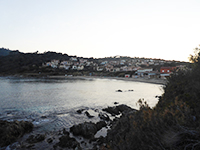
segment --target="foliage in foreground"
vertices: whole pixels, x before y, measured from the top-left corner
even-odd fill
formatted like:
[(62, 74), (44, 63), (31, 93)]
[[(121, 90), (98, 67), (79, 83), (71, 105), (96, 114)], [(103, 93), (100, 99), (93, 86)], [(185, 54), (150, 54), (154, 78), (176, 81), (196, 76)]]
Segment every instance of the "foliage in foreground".
[[(167, 80), (169, 81), (164, 88), (164, 93), (155, 107), (156, 108), (151, 109), (145, 101), (139, 99), (140, 110), (135, 113), (131, 113), (121, 117), (119, 121), (113, 126), (111, 131), (108, 134), (108, 149), (139, 149), (143, 150), (156, 149), (184, 150), (193, 149), (200, 149), (200, 75), (199, 77), (200, 71), (200, 51), (194, 56), (190, 56), (194, 63), (194, 66), (192, 70), (182, 71), (175, 74)], [(109, 139), (109, 137), (113, 137), (113, 139)], [(115, 129), (119, 132), (114, 132)]]

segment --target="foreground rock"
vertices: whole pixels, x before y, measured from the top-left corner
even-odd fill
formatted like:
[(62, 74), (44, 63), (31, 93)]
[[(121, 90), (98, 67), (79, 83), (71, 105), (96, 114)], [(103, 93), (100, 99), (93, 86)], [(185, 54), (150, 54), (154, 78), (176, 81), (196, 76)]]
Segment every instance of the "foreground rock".
[(75, 138), (71, 138), (69, 135), (69, 132), (65, 131), (63, 133), (65, 134), (59, 138), (59, 142), (55, 145), (54, 144), (54, 148), (56, 148), (58, 146), (62, 148), (69, 148), (74, 149), (81, 150), (80, 144), (77, 142)]
[[(100, 141), (104, 141), (101, 143), (106, 143), (114, 149), (120, 149), (118, 150), (124, 149), (122, 150), (128, 149), (132, 149), (131, 147), (133, 143), (132, 142), (124, 144), (120, 144), (120, 141), (124, 141), (123, 142), (128, 139), (131, 139), (130, 134), (132, 132), (131, 127), (133, 126), (132, 121), (132, 116), (136, 114), (137, 110), (131, 108), (131, 107), (121, 104), (123, 105), (121, 105), (114, 107), (109, 107), (103, 110), (113, 115), (119, 115), (120, 113), (123, 114), (119, 117), (121, 118), (115, 118), (111, 123), (111, 128), (112, 129), (108, 130), (107, 136), (103, 139)], [(103, 150), (104, 149), (108, 149), (103, 144), (99, 143)]]
[(99, 118), (103, 120), (108, 121), (110, 120), (109, 116), (105, 113), (101, 113), (101, 111), (98, 116), (99, 116)]
[(31, 144), (40, 142), (44, 140), (45, 139), (45, 135), (43, 134), (39, 134), (35, 135), (31, 135), (28, 137), (27, 142)]
[(9, 122), (4, 120), (0, 120), (0, 147), (3, 147), (9, 145), (14, 142), (19, 138), (23, 136), (24, 134), (29, 132), (32, 131), (33, 127), (33, 124), (29, 122), (25, 121), (17, 121)]
[(98, 122), (96, 124), (91, 122), (86, 122), (81, 124), (75, 125), (70, 128), (70, 132), (72, 132), (74, 136), (80, 135), (84, 137), (85, 138), (89, 139), (94, 137), (94, 136), (99, 130), (107, 125), (105, 121), (102, 121)]
[(125, 140), (130, 139), (131, 139), (130, 134), (132, 132), (131, 130), (132, 122), (130, 116), (131, 116), (136, 112), (132, 111), (129, 111), (131, 112), (122, 115), (119, 119), (115, 119), (112, 123), (111, 130), (108, 131), (107, 136), (105, 140), (113, 149), (123, 149), (123, 150), (127, 149), (131, 149), (132, 144), (133, 144), (132, 142), (124, 144), (120, 144), (119, 142), (120, 140), (124, 142)]
[(95, 116), (90, 115), (88, 111), (85, 112), (85, 113), (88, 118), (93, 118)]
[(122, 104), (122, 105), (115, 106), (113, 107), (109, 107), (102, 110), (105, 111), (108, 113), (109, 113), (114, 116), (117, 115), (119, 115), (121, 113), (125, 113), (131, 111), (135, 111), (137, 110), (133, 109), (130, 107), (126, 105)]

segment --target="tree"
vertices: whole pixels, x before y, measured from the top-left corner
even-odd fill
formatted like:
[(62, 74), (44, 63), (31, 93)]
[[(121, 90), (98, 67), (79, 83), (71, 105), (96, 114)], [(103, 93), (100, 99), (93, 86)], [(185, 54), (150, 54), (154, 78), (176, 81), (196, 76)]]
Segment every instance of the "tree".
[[(197, 46), (194, 50), (194, 55), (190, 55), (189, 60), (190, 62), (195, 63), (199, 62), (200, 56), (200, 48), (198, 47)], [(200, 45), (199, 44), (199, 46), (200, 46)]]

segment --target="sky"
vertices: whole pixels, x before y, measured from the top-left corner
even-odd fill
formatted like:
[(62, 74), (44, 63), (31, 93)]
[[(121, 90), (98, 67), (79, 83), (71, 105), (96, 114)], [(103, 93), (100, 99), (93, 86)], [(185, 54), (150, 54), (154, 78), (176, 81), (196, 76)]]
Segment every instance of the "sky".
[(38, 51), (41, 53), (48, 51), (52, 51), (64, 53), (70, 55), (75, 55), (79, 57), (89, 57), (100, 58), (114, 56), (118, 55), (123, 56), (137, 57), (154, 58), (158, 58), (168, 60), (188, 61), (189, 54), (193, 54), (194, 48), (199, 46), (200, 42), (200, 0), (0, 0), (0, 47), (8, 48), (11, 50), (18, 50), (25, 53)]

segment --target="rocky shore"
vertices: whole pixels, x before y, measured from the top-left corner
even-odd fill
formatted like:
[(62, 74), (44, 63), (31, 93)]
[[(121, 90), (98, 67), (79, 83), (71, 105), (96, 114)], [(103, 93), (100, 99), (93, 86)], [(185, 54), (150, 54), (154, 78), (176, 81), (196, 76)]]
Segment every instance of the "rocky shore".
[(4, 147), (15, 142), (25, 134), (31, 132), (33, 128), (33, 124), (29, 122), (25, 121), (17, 121), (9, 122), (4, 120), (0, 120), (0, 147)]
[[(33, 124), (29, 122), (23, 121), (15, 121), (11, 122), (5, 121), (0, 121), (0, 150), (7, 149), (59, 149), (75, 149), (79, 150), (84, 149), (107, 149), (107, 143), (114, 142), (112, 139), (128, 129), (128, 125), (118, 127), (121, 123), (125, 124), (129, 114), (134, 114), (137, 110), (131, 108), (131, 107), (121, 104), (122, 105), (117, 105), (113, 107), (109, 107), (102, 109), (98, 116), (101, 120), (95, 123), (90, 121), (90, 117), (94, 117), (87, 112), (82, 109), (76, 111), (79, 114), (85, 113), (88, 117), (88, 121), (80, 124), (76, 124), (71, 127), (67, 132), (66, 128), (61, 131), (54, 133), (37, 133), (31, 132), (34, 128)], [(96, 136), (98, 132), (102, 132), (103, 129), (107, 136)]]

